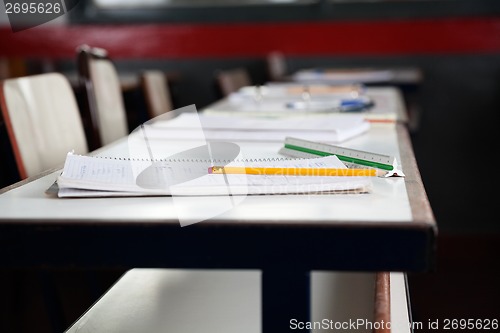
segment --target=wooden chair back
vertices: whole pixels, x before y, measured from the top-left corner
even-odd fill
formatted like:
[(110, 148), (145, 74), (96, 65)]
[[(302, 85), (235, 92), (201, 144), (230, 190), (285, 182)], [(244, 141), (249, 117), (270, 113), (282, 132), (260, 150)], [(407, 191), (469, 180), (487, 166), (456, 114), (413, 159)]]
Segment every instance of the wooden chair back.
[(78, 106), (74, 92), (67, 78), (59, 73), (45, 73), (30, 76), (8, 79), (1, 82), (0, 91), (0, 104), (3, 117), (20, 176), (23, 179), (63, 164), (68, 152), (73, 151), (80, 154), (88, 153), (88, 147)]
[(269, 53), (266, 58), (268, 74), (270, 81), (282, 81), (285, 77), (287, 73), (287, 65), (285, 57), (282, 53), (277, 51), (272, 51), (274, 52)]
[(77, 49), (78, 68), (84, 109), (82, 113), (85, 120), (85, 124), (87, 129), (87, 136), (92, 150), (115, 141), (129, 134), (128, 123), (123, 94), (121, 88), (119, 76), (115, 66), (108, 56), (106, 50), (85, 45), (81, 45)]
[(141, 73), (141, 83), (148, 111), (148, 117), (151, 119), (173, 110), (173, 105), (169, 87), (169, 83), (166, 74), (160, 70), (147, 70)]
[(235, 69), (219, 70), (216, 74), (216, 80), (219, 87), (220, 91), (224, 97), (232, 93), (237, 91), (241, 88), (245, 86), (250, 86), (252, 83), (250, 76), (247, 69), (243, 68), (233, 68)]

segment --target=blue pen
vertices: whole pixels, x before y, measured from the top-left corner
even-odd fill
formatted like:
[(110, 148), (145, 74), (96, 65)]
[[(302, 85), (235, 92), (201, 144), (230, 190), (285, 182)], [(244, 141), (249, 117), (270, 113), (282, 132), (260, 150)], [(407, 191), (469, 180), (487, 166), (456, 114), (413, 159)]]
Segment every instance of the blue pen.
[(320, 101), (316, 101), (312, 100), (306, 101), (292, 101), (286, 103), (286, 107), (291, 109), (304, 110), (330, 111), (349, 112), (357, 112), (366, 110), (373, 106), (373, 101), (368, 98), (359, 97), (361, 98), (345, 99), (340, 100)]
[(366, 110), (370, 108), (374, 105), (373, 101), (371, 99), (361, 98), (357, 98), (359, 99), (346, 100), (342, 101), (342, 102), (339, 108), (341, 112), (351, 112), (362, 111)]

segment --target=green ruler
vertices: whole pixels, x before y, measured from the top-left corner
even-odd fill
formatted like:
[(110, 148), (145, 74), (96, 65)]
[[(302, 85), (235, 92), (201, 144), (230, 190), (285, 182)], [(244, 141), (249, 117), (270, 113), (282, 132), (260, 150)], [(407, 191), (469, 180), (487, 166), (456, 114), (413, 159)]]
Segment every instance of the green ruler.
[(294, 157), (305, 158), (324, 156), (335, 155), (342, 161), (350, 167), (372, 167), (387, 172), (385, 176), (404, 176), (403, 172), (399, 170), (396, 158), (392, 156), (358, 150), (305, 140), (291, 137), (286, 137), (284, 146), (280, 149), (279, 153), (283, 155)]

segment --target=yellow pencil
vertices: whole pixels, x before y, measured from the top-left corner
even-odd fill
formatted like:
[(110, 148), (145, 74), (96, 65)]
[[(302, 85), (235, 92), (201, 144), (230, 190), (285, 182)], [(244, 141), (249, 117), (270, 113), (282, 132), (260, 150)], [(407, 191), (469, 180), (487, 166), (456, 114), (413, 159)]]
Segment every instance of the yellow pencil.
[(277, 175), (300, 176), (377, 176), (377, 169), (353, 169), (311, 168), (285, 167), (230, 167), (214, 166), (209, 168), (208, 172), (211, 174), (239, 174), (262, 175)]

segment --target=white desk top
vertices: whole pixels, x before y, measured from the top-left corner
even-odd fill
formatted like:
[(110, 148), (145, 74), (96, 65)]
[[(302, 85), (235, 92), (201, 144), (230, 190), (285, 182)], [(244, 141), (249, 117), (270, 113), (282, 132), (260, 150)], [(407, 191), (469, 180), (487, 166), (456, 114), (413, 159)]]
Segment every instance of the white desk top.
[[(412, 222), (412, 215), (404, 178), (373, 178), (373, 193), (365, 194), (342, 194), (255, 196), (241, 197), (241, 202), (232, 209), (220, 214), (219, 203), (229, 198), (209, 197), (194, 197), (182, 198), (181, 206), (189, 212), (189, 218), (200, 218), (213, 216), (216, 220), (226, 223), (238, 223), (242, 221), (246, 223), (302, 223), (306, 221), (315, 221), (320, 223), (357, 222)], [(35, 222), (46, 223), (52, 221), (69, 221), (74, 219), (92, 223), (95, 219), (109, 222), (120, 221), (140, 221), (148, 223), (176, 222), (178, 220), (179, 198), (165, 197), (64, 199), (48, 197), (44, 192), (55, 180), (60, 171), (58, 171), (0, 195), (0, 220), (10, 220), (13, 224), (17, 220), (31, 220)], [(348, 141), (344, 145), (352, 148), (378, 152), (395, 156), (400, 160), (397, 133), (393, 128), (375, 127), (365, 134)], [(279, 157), (277, 152), (282, 145), (275, 143), (240, 142), (241, 151), (246, 158)], [(127, 145), (125, 140), (100, 154), (104, 156), (122, 157)], [(184, 148), (182, 142), (174, 145), (165, 145), (165, 150), (173, 153)]]
[[(7, 266), (40, 265), (134, 265), (131, 267), (171, 267), (273, 267), (289, 265), (292, 257), (294, 267), (314, 269), (421, 270), (428, 268), (433, 255), (436, 226), (414, 157), (407, 131), (403, 124), (374, 126), (366, 133), (341, 143), (346, 147), (396, 156), (406, 178), (373, 178), (373, 193), (361, 194), (260, 195), (251, 196), (87, 198), (67, 199), (49, 197), (44, 192), (55, 180), (60, 170), (18, 183), (0, 192), (0, 240), (8, 250), (2, 258)], [(277, 157), (281, 143), (237, 142), (245, 158)], [(152, 137), (151, 144), (164, 157), (193, 147), (192, 143), (163, 141)], [(126, 157), (134, 140), (127, 138), (99, 150), (95, 154), (112, 157)], [(29, 245), (37, 248), (36, 253), (20, 250)], [(120, 249), (120, 256), (108, 251), (110, 247)], [(191, 221), (197, 225), (184, 228), (179, 227), (180, 221), (188, 226)], [(165, 256), (166, 250), (175, 251), (176, 256)], [(194, 242), (198, 246), (186, 247), (186, 242)], [(226, 250), (229, 241), (231, 251)], [(364, 247), (356, 246), (363, 241)]]

